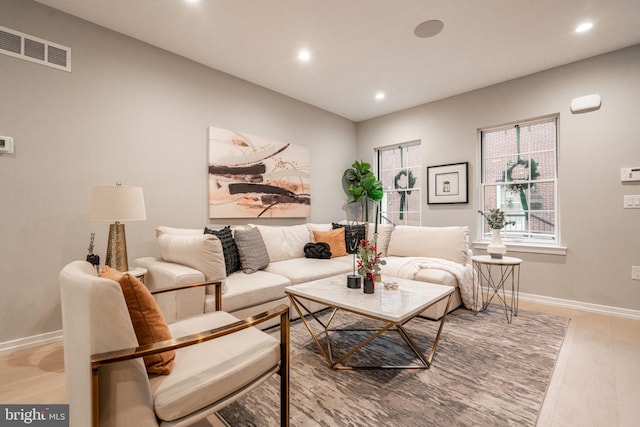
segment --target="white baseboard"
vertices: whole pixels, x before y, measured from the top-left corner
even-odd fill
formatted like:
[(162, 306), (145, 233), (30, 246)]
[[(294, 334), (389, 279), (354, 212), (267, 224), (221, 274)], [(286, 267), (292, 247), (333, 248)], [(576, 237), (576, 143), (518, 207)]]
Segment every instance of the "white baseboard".
[(62, 339), (62, 329), (57, 331), (55, 331), (37, 335), (21, 338), (15, 340), (3, 342), (0, 343), (0, 354), (22, 350), (55, 342)]
[[(640, 320), (640, 311), (616, 307), (562, 299), (532, 294), (520, 293), (519, 295), (519, 299), (525, 301), (572, 309), (601, 314)], [(506, 291), (505, 294), (510, 297), (512, 292)]]

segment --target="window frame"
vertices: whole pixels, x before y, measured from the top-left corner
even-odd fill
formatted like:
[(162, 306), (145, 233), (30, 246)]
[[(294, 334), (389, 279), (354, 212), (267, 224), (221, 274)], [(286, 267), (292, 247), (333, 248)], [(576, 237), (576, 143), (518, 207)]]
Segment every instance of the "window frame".
[[(422, 141), (418, 139), (410, 141), (374, 148), (376, 171), (376, 178), (382, 182), (381, 157), (381, 152), (408, 148), (418, 146), (420, 149), (419, 165), (405, 168), (400, 168), (397, 170), (408, 169), (418, 169), (422, 174), (422, 165), (423, 161), (422, 148)], [(416, 179), (415, 184), (411, 191), (418, 191), (420, 195), (417, 210), (402, 210), (403, 214), (407, 214), (418, 215), (418, 225), (422, 225), (423, 205), (422, 207), (423, 193), (422, 184), (424, 180), (421, 174), (420, 179)], [(386, 209), (382, 210), (383, 203), (386, 199), (387, 193), (397, 190), (384, 187), (384, 182), (383, 187), (384, 196), (381, 202), (381, 219), (394, 225), (407, 225), (407, 220), (406, 218), (402, 224), (396, 224), (391, 217), (382, 215), (390, 212)]]
[[(483, 137), (485, 133), (511, 129), (517, 126), (521, 128), (532, 125), (550, 122), (555, 122), (555, 146), (553, 152), (555, 153), (554, 178), (542, 178), (534, 180), (535, 183), (553, 183), (554, 187), (553, 211), (554, 219), (554, 235), (549, 239), (532, 236), (530, 225), (521, 236), (510, 235), (507, 228), (503, 234), (502, 240), (508, 247), (510, 251), (521, 252), (542, 253), (560, 255), (566, 254), (566, 247), (561, 245), (561, 233), (559, 195), (560, 142), (559, 137), (560, 118), (559, 113), (530, 119), (516, 121), (506, 124), (478, 129), (478, 157), (479, 161), (478, 194), (478, 205), (482, 211), (485, 205), (485, 188), (490, 187), (499, 187), (500, 184), (492, 183), (485, 183), (486, 159), (484, 155)], [(478, 241), (474, 242), (474, 248), (485, 249), (491, 239), (490, 234), (485, 232), (485, 218), (478, 214), (477, 231)], [(540, 152), (531, 150), (524, 155), (531, 159), (531, 153)], [(496, 191), (497, 198), (501, 195), (501, 191)], [(532, 183), (530, 176), (526, 183)], [(529, 206), (528, 213), (533, 212)]]

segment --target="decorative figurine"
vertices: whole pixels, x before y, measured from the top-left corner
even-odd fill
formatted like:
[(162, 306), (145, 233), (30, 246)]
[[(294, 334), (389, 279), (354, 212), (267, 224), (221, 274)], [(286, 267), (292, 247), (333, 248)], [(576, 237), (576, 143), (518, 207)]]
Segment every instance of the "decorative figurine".
[(88, 254), (86, 257), (86, 261), (95, 266), (96, 270), (99, 274), (100, 256), (93, 253), (94, 247), (94, 243), (95, 233), (91, 233), (90, 244), (88, 248)]

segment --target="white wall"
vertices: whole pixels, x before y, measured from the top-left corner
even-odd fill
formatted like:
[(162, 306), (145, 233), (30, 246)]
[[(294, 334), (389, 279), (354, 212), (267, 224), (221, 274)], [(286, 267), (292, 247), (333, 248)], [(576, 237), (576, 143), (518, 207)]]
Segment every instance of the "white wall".
[[(640, 265), (640, 210), (623, 209), (623, 194), (640, 194), (640, 184), (623, 185), (620, 181), (620, 167), (640, 166), (640, 139), (638, 135), (638, 120), (640, 109), (640, 44), (632, 47), (579, 62), (374, 119), (358, 124), (358, 153), (360, 157), (371, 158), (373, 148), (417, 139), (422, 140), (424, 172), (427, 166), (468, 161), (470, 176), (470, 203), (463, 205), (427, 205), (423, 190), (423, 225), (467, 224), (471, 227), (473, 240), (478, 238), (477, 232), (480, 223), (477, 187), (480, 173), (478, 129), (551, 114), (559, 113), (559, 179), (561, 243), (569, 248), (566, 256), (517, 253), (513, 254), (524, 259), (521, 271), (521, 291), (531, 294), (640, 311), (640, 282), (630, 280), (631, 265)], [(599, 92), (602, 97), (602, 107), (594, 112), (575, 114), (570, 113), (570, 99)], [(425, 177), (421, 187), (426, 188)]]
[[(97, 252), (104, 259), (109, 224), (88, 222), (91, 189), (95, 185), (113, 185), (116, 181), (144, 187), (148, 220), (126, 224), (129, 258), (157, 254), (153, 229), (158, 225), (202, 227), (207, 223), (207, 127), (212, 126), (233, 129), (310, 147), (312, 174), (312, 214), (308, 221), (327, 222), (346, 218), (341, 208), (346, 199), (341, 186), (341, 174), (355, 158), (355, 126), (353, 122), (113, 32), (27, 0), (1, 0), (0, 5), (0, 25), (72, 48), (72, 73), (68, 73), (0, 54), (0, 134), (15, 137), (15, 155), (0, 155), (0, 277), (3, 296), (0, 300), (0, 343), (61, 329), (57, 274), (63, 265), (75, 259), (85, 259), (91, 231), (96, 233)], [(270, 220), (274, 223), (302, 222), (306, 219)]]

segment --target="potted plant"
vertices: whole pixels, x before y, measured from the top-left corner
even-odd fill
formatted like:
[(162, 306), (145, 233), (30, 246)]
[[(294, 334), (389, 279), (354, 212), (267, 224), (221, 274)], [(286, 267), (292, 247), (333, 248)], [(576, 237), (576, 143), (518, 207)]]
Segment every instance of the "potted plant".
[[(364, 162), (355, 161), (350, 168), (345, 171), (343, 175), (343, 181), (346, 187), (345, 191), (351, 199), (348, 203), (360, 203), (362, 210), (362, 216), (363, 222), (368, 223), (369, 219), (369, 202), (379, 202), (383, 197), (383, 187), (381, 181), (377, 180), (371, 169), (371, 164)], [(375, 222), (377, 223), (378, 219), (376, 214)]]
[[(383, 197), (383, 187), (381, 182), (377, 180), (371, 169), (371, 163), (355, 161), (350, 168), (343, 173), (343, 185), (345, 192), (349, 197), (349, 204), (360, 203), (361, 216), (365, 227), (365, 239), (368, 235), (369, 219), (369, 202), (376, 203), (374, 239), (374, 247), (377, 243), (377, 232), (379, 216), (379, 206), (377, 205)], [(348, 277), (348, 287), (355, 288), (360, 288), (360, 276), (355, 274), (355, 252), (354, 255), (354, 273)]]
[(506, 246), (502, 243), (500, 233), (503, 228), (508, 225), (515, 225), (515, 221), (507, 221), (505, 213), (498, 208), (492, 208), (486, 213), (479, 210), (478, 211), (487, 221), (492, 233), (492, 241), (487, 247), (487, 251), (492, 258), (500, 259), (507, 251)]

